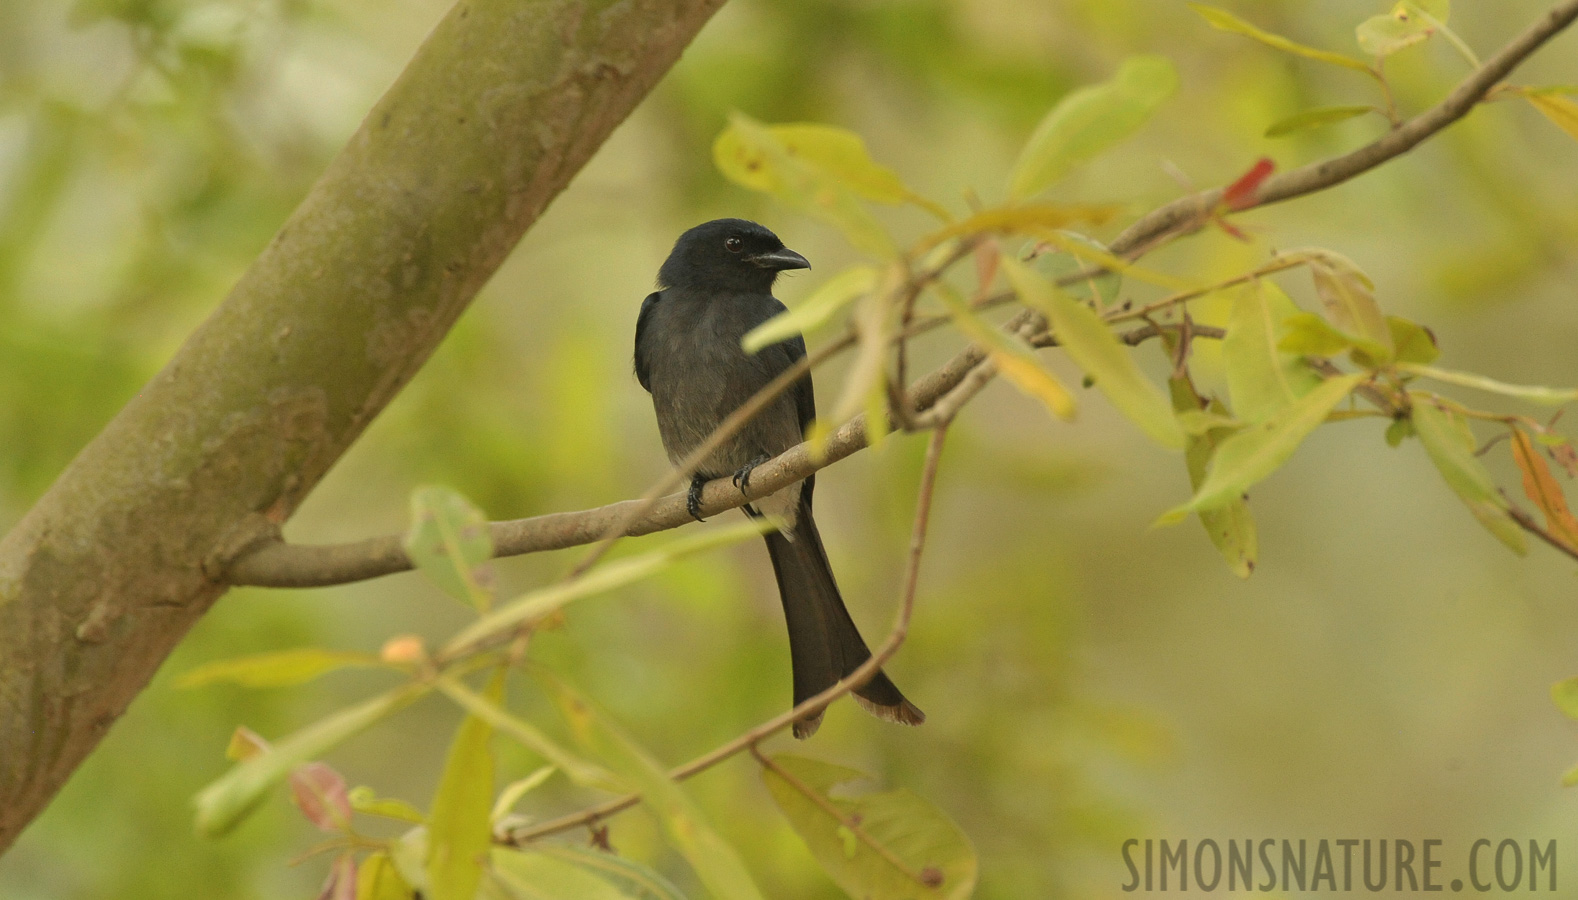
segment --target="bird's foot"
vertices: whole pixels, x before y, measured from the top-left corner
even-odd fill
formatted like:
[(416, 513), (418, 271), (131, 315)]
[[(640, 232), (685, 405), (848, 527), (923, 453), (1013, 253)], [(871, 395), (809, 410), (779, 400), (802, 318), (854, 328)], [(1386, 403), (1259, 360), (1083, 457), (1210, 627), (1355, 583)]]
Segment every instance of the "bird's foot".
[(750, 476), (754, 469), (772, 458), (764, 454), (752, 460), (739, 468), (732, 476), (732, 482), (743, 494), (748, 492)]
[(686, 508), (690, 515), (699, 522), (705, 521), (701, 514), (701, 496), (703, 487), (710, 479), (700, 474), (692, 474), (686, 500)]

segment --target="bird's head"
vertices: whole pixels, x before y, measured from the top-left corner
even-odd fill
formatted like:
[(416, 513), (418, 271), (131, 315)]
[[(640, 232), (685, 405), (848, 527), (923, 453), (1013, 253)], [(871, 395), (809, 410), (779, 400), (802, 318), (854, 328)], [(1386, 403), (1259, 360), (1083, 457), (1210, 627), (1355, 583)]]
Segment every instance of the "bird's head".
[(680, 236), (657, 276), (661, 287), (698, 290), (756, 292), (769, 292), (778, 274), (784, 270), (810, 268), (809, 262), (800, 254), (786, 248), (781, 240), (767, 228), (748, 220), (728, 218), (710, 221), (692, 228)]

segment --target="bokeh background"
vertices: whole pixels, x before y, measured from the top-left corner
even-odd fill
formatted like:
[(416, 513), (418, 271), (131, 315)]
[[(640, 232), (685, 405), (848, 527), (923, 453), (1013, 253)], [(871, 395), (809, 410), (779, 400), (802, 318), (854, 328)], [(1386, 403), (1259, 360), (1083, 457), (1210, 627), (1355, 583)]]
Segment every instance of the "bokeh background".
[[(931, 717), (919, 731), (885, 726), (843, 703), (803, 753), (865, 769), (939, 803), (972, 835), (981, 856), (980, 898), (1119, 896), (1124, 838), (1443, 838), (1449, 879), (1475, 838), (1555, 839), (1578, 850), (1578, 796), (1557, 783), (1578, 754), (1578, 731), (1548, 701), (1549, 684), (1578, 672), (1578, 569), (1542, 546), (1518, 560), (1479, 527), (1437, 477), (1416, 441), (1390, 450), (1375, 419), (1325, 427), (1253, 497), (1263, 555), (1252, 580), (1234, 579), (1195, 523), (1153, 531), (1151, 519), (1189, 493), (1181, 461), (1155, 449), (1091, 393), (1076, 425), (1054, 424), (1035, 403), (999, 383), (969, 409), (949, 440), (912, 639), (889, 670)], [(1183, 87), (1141, 134), (1053, 191), (1056, 199), (1117, 201), (1139, 212), (1193, 185), (1223, 184), (1265, 154), (1285, 168), (1365, 142), (1385, 127), (1377, 117), (1277, 141), (1261, 137), (1267, 124), (1305, 107), (1374, 100), (1367, 80), (1209, 29), (1180, 2), (1139, 0), (733, 0), (536, 226), (422, 372), (321, 485), (287, 530), (297, 540), (334, 540), (402, 530), (411, 488), (436, 481), (463, 490), (496, 519), (588, 507), (635, 495), (665, 470), (647, 399), (629, 372), (634, 314), (675, 234), (706, 217), (740, 215), (765, 221), (817, 266), (780, 287), (789, 302), (856, 257), (835, 232), (725, 183), (710, 165), (710, 142), (734, 108), (766, 121), (822, 120), (854, 129), (915, 188), (959, 210), (967, 191), (995, 201), (1019, 146), (1051, 103), (1073, 86), (1107, 78), (1126, 54), (1160, 52), (1178, 64)], [(0, 529), (9, 527), (228, 290), (447, 7), (438, 0), (8, 0), (0, 4)], [(47, 811), (0, 862), (0, 898), (312, 897), (325, 863), (288, 863), (317, 839), (282, 796), (221, 842), (193, 837), (188, 798), (225, 768), (222, 749), (236, 723), (277, 737), (379, 686), (377, 674), (343, 674), (291, 691), (175, 690), (172, 677), (208, 659), (308, 644), (374, 650), (393, 633), (443, 638), (466, 613), (413, 575), (325, 591), (234, 590), (203, 621)], [(1530, 383), (1578, 385), (1578, 145), (1522, 103), (1493, 104), (1405, 158), (1337, 189), (1243, 217), (1251, 245), (1210, 230), (1153, 256), (1149, 264), (1191, 277), (1230, 276), (1278, 249), (1318, 243), (1349, 255), (1374, 277), (1383, 307), (1434, 328), (1447, 366)], [(593, 694), (668, 762), (685, 760), (778, 711), (788, 702), (788, 655), (769, 566), (754, 544), (688, 562), (654, 581), (580, 604), (533, 652)], [(820, 475), (819, 518), (846, 595), (869, 638), (879, 639), (894, 610), (923, 440), (899, 436)], [(695, 793), (773, 897), (839, 897), (773, 808), (751, 763), (740, 759), (692, 781)], [(330, 759), (355, 782), (426, 805), (458, 712), (432, 699), (338, 750)], [(1354, 52), (1352, 26), (1382, 6), (1359, 0), (1236, 0), (1234, 12), (1308, 43)], [(1388, 67), (1405, 113), (1435, 101), (1466, 71), (1462, 60), (1438, 42), (1395, 56)], [(1486, 56), (1545, 8), (1536, 0), (1457, 4), (1455, 30)], [(686, 879), (641, 811), (614, 820), (613, 844)], [(1524, 83), (1578, 82), (1578, 37), (1563, 35), (1518, 74)], [(498, 563), (504, 585), (523, 589), (560, 574), (572, 558), (560, 553)], [(531, 796), (525, 811), (546, 816), (571, 808), (577, 796), (556, 787)], [(919, 212), (883, 211), (897, 236), (913, 238), (927, 225)], [(960, 339), (938, 334), (920, 343), (922, 361), (944, 359)], [(517, 778), (535, 763), (499, 741), (504, 770)], [(1504, 486), (1518, 485), (1503, 448), (1488, 457)], [(841, 362), (818, 375), (823, 405), (832, 403)]]

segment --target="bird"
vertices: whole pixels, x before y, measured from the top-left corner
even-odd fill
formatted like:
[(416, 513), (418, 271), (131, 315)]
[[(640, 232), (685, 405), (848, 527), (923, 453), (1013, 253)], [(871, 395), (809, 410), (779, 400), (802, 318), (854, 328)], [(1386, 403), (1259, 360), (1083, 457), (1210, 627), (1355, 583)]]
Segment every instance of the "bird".
[[(642, 301), (635, 329), (634, 368), (639, 384), (651, 394), (661, 439), (670, 461), (677, 465), (709, 437), (724, 419), (807, 353), (801, 334), (748, 354), (740, 345), (744, 334), (787, 309), (771, 292), (781, 272), (810, 268), (810, 263), (762, 225), (743, 219), (724, 217), (685, 230), (658, 271), (657, 289)], [(764, 534), (788, 628), (795, 705), (820, 694), (872, 656), (843, 602), (812, 514), (815, 475), (744, 506), (750, 517), (772, 516), (783, 524)], [(686, 508), (699, 521), (701, 488), (707, 481), (727, 476), (744, 493), (753, 468), (799, 443), (816, 414), (813, 385), (808, 372), (702, 461), (691, 477)], [(912, 725), (923, 723), (924, 715), (880, 669), (852, 694), (861, 706), (883, 720)], [(792, 724), (795, 738), (809, 738), (821, 724), (822, 712), (817, 710)]]

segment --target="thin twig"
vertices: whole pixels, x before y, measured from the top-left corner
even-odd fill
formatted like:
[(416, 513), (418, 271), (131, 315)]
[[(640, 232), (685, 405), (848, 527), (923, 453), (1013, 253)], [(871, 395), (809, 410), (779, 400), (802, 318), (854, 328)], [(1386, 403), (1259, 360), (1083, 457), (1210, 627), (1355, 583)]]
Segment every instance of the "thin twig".
[[(865, 683), (896, 653), (906, 639), (913, 612), (930, 513), (947, 427), (945, 423), (933, 431), (929, 442), (920, 484), (901, 601), (894, 625), (886, 638), (872, 656), (848, 676), (829, 688), (706, 754), (670, 771), (670, 777), (683, 781), (757, 744), (809, 714), (825, 709), (831, 703)], [(639, 803), (640, 795), (631, 794), (593, 806), (583, 811), (512, 831), (507, 843), (518, 846), (542, 837), (596, 822)]]

